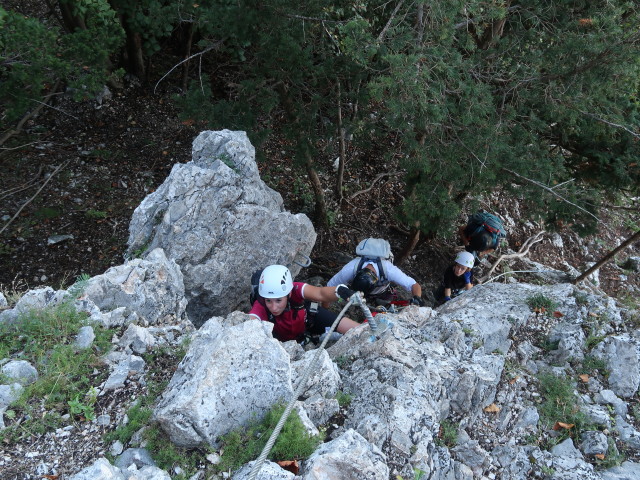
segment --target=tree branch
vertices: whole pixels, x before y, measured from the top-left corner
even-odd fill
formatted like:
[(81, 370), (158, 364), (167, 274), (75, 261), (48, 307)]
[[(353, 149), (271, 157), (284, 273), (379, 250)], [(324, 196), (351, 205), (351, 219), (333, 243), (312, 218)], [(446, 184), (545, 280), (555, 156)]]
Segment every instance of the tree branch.
[(640, 239), (640, 230), (638, 230), (630, 237), (617, 247), (604, 256), (602, 259), (597, 262), (591, 267), (577, 277), (574, 281), (575, 285), (576, 284), (584, 280), (585, 278), (598, 269), (610, 260), (619, 252), (624, 249), (631, 244)]
[(584, 212), (592, 217), (597, 221), (601, 223), (598, 217), (593, 214), (582, 207), (570, 201), (561, 195), (554, 191), (552, 187), (549, 187), (535, 180), (530, 179), (519, 174), (513, 171), (503, 167), (502, 170), (531, 183), (549, 192), (553, 195), (565, 202), (575, 207)]
[(377, 38), (377, 40), (379, 43), (383, 41), (387, 31), (390, 27), (397, 13), (401, 7), (404, 2), (404, 0), (400, 0), (396, 6), (389, 19)]
[(51, 174), (43, 183), (34, 195), (23, 204), (9, 221), (4, 225), (2, 229), (0, 229), (0, 234), (2, 234), (14, 220), (18, 217), (21, 212), (30, 202), (34, 200), (52, 178), (64, 167), (69, 164), (71, 160), (67, 160), (65, 163), (57, 167)]
[(519, 258), (525, 256), (529, 253), (530, 247), (534, 244), (540, 242), (542, 239), (542, 235), (546, 232), (543, 230), (528, 238), (523, 244), (517, 253), (500, 255), (487, 273), (487, 274), (478, 280), (479, 283), (484, 283), (490, 276), (502, 260), (506, 260), (510, 259)]
[(196, 57), (200, 57), (204, 55), (210, 51), (216, 48), (223, 43), (224, 40), (219, 40), (219, 41), (209, 46), (202, 51), (187, 57), (175, 65), (164, 75), (160, 78), (154, 87), (153, 93), (154, 91), (154, 95), (158, 86), (170, 73), (184, 63), (187, 62)]
[(632, 131), (628, 128), (623, 125), (616, 124), (603, 119), (593, 114), (579, 110), (580, 112), (581, 113), (594, 119), (600, 122), (616, 128), (619, 128), (624, 130), (628, 133), (637, 138), (640, 138), (640, 134), (636, 133)]
[(371, 190), (377, 181), (386, 176), (394, 176), (399, 175), (403, 172), (399, 172), (384, 173), (380, 174), (373, 180), (368, 188), (360, 191), (356, 192), (349, 197), (349, 200), (353, 200), (356, 197)]
[(59, 84), (61, 83), (58, 79), (52, 88), (50, 93), (45, 97), (43, 102), (37, 102), (38, 106), (32, 111), (27, 113), (23, 117), (18, 123), (15, 128), (6, 132), (0, 139), (0, 146), (4, 144), (10, 137), (17, 134), (21, 132), (23, 126), (26, 122), (28, 120), (37, 114), (46, 104), (51, 98), (55, 94)]

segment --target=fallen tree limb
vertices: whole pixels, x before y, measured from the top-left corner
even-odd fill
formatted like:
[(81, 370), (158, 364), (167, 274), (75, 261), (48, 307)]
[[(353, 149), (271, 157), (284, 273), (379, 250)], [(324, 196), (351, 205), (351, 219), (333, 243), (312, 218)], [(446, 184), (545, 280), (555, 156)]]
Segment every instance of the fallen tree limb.
[(379, 174), (371, 183), (369, 187), (366, 189), (356, 192), (349, 197), (349, 200), (353, 200), (356, 197), (371, 190), (374, 186), (377, 181), (386, 176), (395, 176), (403, 173), (398, 171), (399, 172), (383, 173)]
[(592, 217), (600, 223), (601, 223), (597, 216), (592, 213), (588, 211), (584, 208), (567, 199), (555, 191), (554, 187), (550, 187), (542, 183), (532, 179), (526, 177), (506, 168), (502, 168), (502, 170), (524, 180), (533, 184), (550, 193), (561, 200), (575, 207), (584, 212)]
[(614, 257), (618, 253), (622, 250), (636, 241), (640, 240), (640, 230), (638, 230), (626, 240), (617, 247), (612, 250), (601, 259), (597, 262), (591, 267), (581, 274), (574, 280), (574, 285), (582, 281), (592, 273), (597, 270)]
[(45, 97), (43, 102), (38, 102), (38, 106), (33, 110), (24, 115), (21, 120), (17, 123), (16, 127), (4, 133), (0, 138), (0, 147), (11, 137), (20, 133), (24, 125), (28, 120), (36, 115), (47, 103), (56, 93), (60, 81), (58, 79), (52, 88), (50, 93)]
[(34, 177), (27, 182), (19, 186), (14, 187), (0, 193), (0, 200), (1, 200), (14, 194), (27, 189), (33, 186), (37, 182), (41, 175), (43, 170), (43, 165), (41, 164), (38, 171)]
[(532, 245), (541, 241), (542, 239), (542, 235), (546, 232), (543, 230), (528, 238), (523, 244), (517, 253), (500, 255), (496, 261), (493, 264), (487, 274), (478, 280), (478, 283), (484, 283), (490, 276), (497, 267), (501, 261), (511, 259), (523, 257), (527, 255)]
[(57, 167), (51, 174), (43, 183), (33, 196), (24, 203), (18, 210), (14, 215), (0, 230), (1, 235), (9, 226), (19, 215), (24, 208), (32, 201), (37, 197), (51, 179), (63, 168), (67, 166), (71, 162), (68, 159), (65, 163)]

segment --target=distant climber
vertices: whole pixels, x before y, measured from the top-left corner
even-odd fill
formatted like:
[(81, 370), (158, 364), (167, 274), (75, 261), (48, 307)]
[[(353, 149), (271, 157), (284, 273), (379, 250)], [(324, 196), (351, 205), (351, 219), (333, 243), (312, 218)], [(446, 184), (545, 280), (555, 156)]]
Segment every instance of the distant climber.
[(486, 212), (480, 211), (468, 217), (467, 225), (459, 227), (459, 233), (466, 251), (470, 252), (477, 258), (490, 254), (499, 247), (501, 239), (506, 238), (506, 233), (501, 219), (494, 215)]
[(352, 290), (363, 292), (366, 299), (373, 300), (382, 305), (389, 302), (393, 296), (393, 289), (392, 282), (402, 287), (412, 295), (411, 303), (423, 307), (425, 303), (422, 297), (422, 288), (413, 278), (407, 275), (392, 263), (391, 249), (388, 241), (381, 239), (369, 238), (362, 241), (356, 248), (357, 257), (349, 262), (327, 282), (327, 286), (335, 286), (341, 284), (349, 285)]
[(474, 256), (469, 252), (464, 251), (458, 253), (453, 264), (448, 266), (444, 273), (441, 283), (434, 293), (436, 305), (440, 305), (450, 300), (464, 291), (473, 288), (473, 276)]

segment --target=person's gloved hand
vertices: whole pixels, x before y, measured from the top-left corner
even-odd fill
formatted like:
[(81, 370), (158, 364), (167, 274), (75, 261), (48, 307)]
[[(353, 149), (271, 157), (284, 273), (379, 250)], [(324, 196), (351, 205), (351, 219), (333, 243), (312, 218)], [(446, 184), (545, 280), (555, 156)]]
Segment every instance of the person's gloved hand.
[(346, 285), (342, 284), (341, 284), (336, 287), (336, 295), (346, 301), (348, 301), (355, 293), (353, 290), (349, 289)]
[(463, 277), (466, 283), (471, 283), (472, 281), (472, 271), (468, 271), (463, 274)]
[(412, 305), (425, 306), (425, 302), (423, 299), (416, 295), (414, 295), (411, 300), (410, 302)]
[(451, 297), (447, 296), (444, 297), (444, 302), (450, 301), (451, 299)]

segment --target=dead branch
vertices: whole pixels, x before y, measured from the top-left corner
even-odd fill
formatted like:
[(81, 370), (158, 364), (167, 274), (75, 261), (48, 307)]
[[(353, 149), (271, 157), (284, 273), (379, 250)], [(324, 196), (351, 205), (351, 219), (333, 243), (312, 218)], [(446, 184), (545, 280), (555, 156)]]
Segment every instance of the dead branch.
[(202, 58), (208, 52), (217, 48), (223, 44), (224, 40), (221, 40), (209, 46), (200, 52), (189, 56), (185, 58), (174, 66), (160, 78), (154, 87), (153, 93), (155, 94), (157, 88), (162, 81), (174, 70), (184, 63), (188, 62), (192, 59), (198, 57)]
[(625, 131), (635, 137), (640, 139), (640, 134), (636, 133), (627, 127), (623, 125), (618, 124), (608, 121), (586, 111), (578, 110), (583, 114), (592, 118), (600, 122), (615, 128), (621, 129)]
[(31, 187), (40, 177), (43, 169), (43, 165), (41, 164), (38, 171), (34, 177), (27, 182), (23, 183), (22, 185), (11, 188), (1, 193), (0, 200), (1, 200), (14, 194), (27, 189)]
[(18, 210), (14, 215), (0, 230), (1, 235), (9, 226), (19, 215), (24, 208), (32, 201), (37, 197), (51, 179), (63, 168), (67, 166), (71, 162), (68, 159), (65, 163), (57, 167), (51, 174), (43, 183), (33, 196), (24, 203)]
[(11, 137), (20, 133), (24, 124), (31, 118), (35, 116), (47, 103), (56, 93), (60, 81), (58, 80), (53, 86), (50, 93), (45, 97), (43, 102), (38, 102), (38, 106), (33, 110), (24, 115), (17, 124), (15, 128), (8, 131), (4, 133), (0, 139), (0, 147)]
[(353, 200), (356, 197), (371, 190), (374, 186), (377, 181), (386, 176), (394, 176), (399, 175), (403, 172), (398, 171), (396, 172), (384, 173), (380, 174), (373, 180), (368, 188), (360, 191), (356, 192), (349, 197), (349, 200)]
[(640, 240), (640, 230), (638, 230), (626, 240), (617, 247), (612, 250), (597, 262), (591, 267), (581, 274), (574, 280), (574, 285), (584, 280), (588, 276), (613, 258), (619, 252), (636, 241)]
[(377, 39), (379, 43), (383, 41), (387, 31), (390, 27), (397, 13), (403, 4), (405, 0), (400, 0), (392, 13), (386, 24), (380, 33)]
[(493, 264), (487, 274), (478, 280), (478, 283), (484, 283), (490, 276), (497, 267), (501, 261), (506, 260), (523, 257), (527, 255), (532, 245), (541, 241), (542, 239), (542, 235), (546, 232), (543, 230), (534, 235), (525, 240), (525, 241), (517, 253), (500, 255), (496, 261)]
[(530, 179), (519, 174), (511, 170), (504, 168), (501, 169), (515, 176), (531, 183), (549, 192), (553, 195), (565, 202), (575, 207), (591, 216), (600, 223), (602, 223), (595, 215), (585, 209), (574, 203), (570, 201), (561, 195), (554, 191), (554, 189), (545, 185), (542, 183), (535, 180)]

